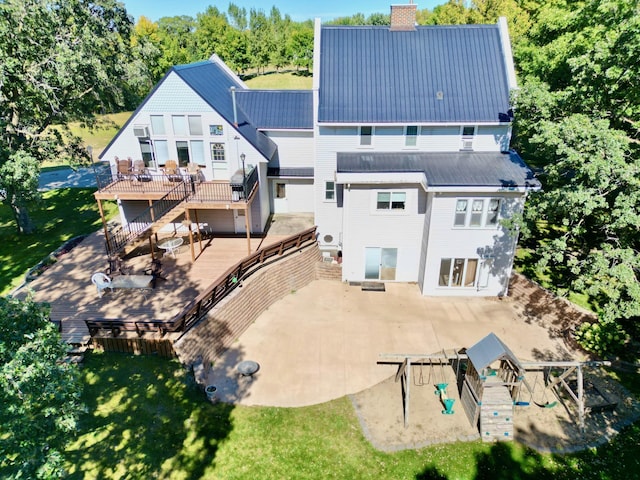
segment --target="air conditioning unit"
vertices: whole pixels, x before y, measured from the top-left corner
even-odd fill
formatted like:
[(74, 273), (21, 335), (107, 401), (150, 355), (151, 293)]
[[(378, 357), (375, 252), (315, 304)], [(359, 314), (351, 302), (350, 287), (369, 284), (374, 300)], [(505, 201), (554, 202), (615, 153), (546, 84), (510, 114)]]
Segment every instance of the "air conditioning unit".
[(149, 138), (149, 128), (146, 126), (134, 126), (133, 128), (134, 136), (140, 138)]
[(462, 150), (473, 150), (473, 140), (471, 139), (463, 139), (462, 142)]

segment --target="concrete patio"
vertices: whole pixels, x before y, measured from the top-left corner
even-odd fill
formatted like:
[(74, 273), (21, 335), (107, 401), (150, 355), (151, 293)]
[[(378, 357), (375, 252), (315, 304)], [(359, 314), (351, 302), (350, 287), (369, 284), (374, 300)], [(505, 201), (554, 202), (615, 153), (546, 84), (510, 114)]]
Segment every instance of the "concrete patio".
[[(521, 305), (511, 299), (437, 298), (422, 297), (416, 284), (386, 283), (386, 292), (372, 292), (340, 282), (317, 280), (306, 287), (294, 292), (265, 311), (257, 320), (215, 364), (208, 374), (208, 383), (216, 386), (220, 400), (246, 405), (293, 407), (320, 403), (361, 391), (382, 382), (396, 372), (396, 366), (377, 364), (379, 353), (425, 354), (471, 346), (490, 332), (495, 332), (522, 360), (559, 359), (579, 359), (552, 330), (522, 314)], [(260, 363), (260, 370), (252, 378), (239, 376), (235, 367), (242, 360), (252, 360)]]

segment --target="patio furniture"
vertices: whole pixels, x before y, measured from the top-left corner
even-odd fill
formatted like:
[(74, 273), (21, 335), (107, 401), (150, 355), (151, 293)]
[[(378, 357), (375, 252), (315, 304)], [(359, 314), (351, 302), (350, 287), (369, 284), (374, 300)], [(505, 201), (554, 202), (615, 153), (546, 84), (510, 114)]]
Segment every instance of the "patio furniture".
[(168, 279), (162, 275), (162, 262), (158, 259), (154, 259), (151, 263), (151, 267), (147, 268), (144, 272), (145, 275), (151, 276), (151, 287), (155, 289), (157, 280), (162, 280), (166, 281)]
[(111, 289), (147, 289), (151, 288), (152, 277), (146, 275), (122, 275), (115, 278), (111, 281)]
[(106, 270), (106, 276), (112, 276), (116, 274), (125, 275), (130, 273), (130, 268), (124, 266), (122, 259), (117, 255), (113, 255), (108, 257), (108, 266)]
[(118, 179), (130, 179), (132, 171), (132, 161), (130, 158), (126, 159), (119, 159), (118, 160), (116, 156), (117, 168), (117, 173)]
[(148, 171), (144, 161), (139, 159), (133, 162), (133, 167), (132, 172), (137, 180), (143, 182), (147, 182), (151, 181), (151, 177), (148, 173)]
[(174, 237), (172, 238), (168, 238), (161, 241), (157, 243), (158, 248), (162, 249), (172, 254), (174, 258), (176, 258), (175, 251), (182, 245), (184, 241), (182, 237)]
[(102, 297), (105, 289), (109, 288), (113, 290), (112, 282), (110, 278), (105, 274), (101, 272), (98, 272), (93, 274), (91, 278), (91, 282), (96, 286), (99, 296)]
[(187, 166), (186, 171), (192, 180), (192, 181), (196, 182), (201, 180), (200, 173), (200, 166), (192, 162), (190, 162)]
[(177, 161), (173, 160), (167, 160), (164, 167), (162, 169), (163, 174), (169, 182), (182, 182), (182, 177), (179, 173)]

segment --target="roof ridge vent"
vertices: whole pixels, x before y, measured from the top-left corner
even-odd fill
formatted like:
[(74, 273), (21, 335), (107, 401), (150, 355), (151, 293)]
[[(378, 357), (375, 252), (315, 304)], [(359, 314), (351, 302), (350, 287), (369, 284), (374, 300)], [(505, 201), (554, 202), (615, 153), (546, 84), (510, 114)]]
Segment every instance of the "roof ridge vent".
[(413, 3), (413, 0), (410, 0), (410, 4), (400, 5), (391, 5), (391, 12), (390, 31), (416, 31), (416, 21), (417, 5)]

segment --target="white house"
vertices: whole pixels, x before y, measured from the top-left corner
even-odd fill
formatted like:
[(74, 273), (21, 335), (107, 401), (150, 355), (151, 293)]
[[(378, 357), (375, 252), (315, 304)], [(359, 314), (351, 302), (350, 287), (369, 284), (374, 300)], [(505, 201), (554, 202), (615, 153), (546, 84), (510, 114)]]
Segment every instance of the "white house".
[[(517, 153), (509, 149), (512, 115), (508, 95), (517, 86), (506, 22), (503, 18), (495, 25), (415, 26), (416, 5), (392, 5), (391, 26), (322, 26), (316, 20), (313, 91), (251, 91), (215, 55), (208, 61), (173, 68), (141, 105), (103, 153), (102, 159), (142, 157), (151, 170), (161, 167), (170, 158), (199, 164), (206, 181), (229, 181), (242, 170), (241, 159), (259, 171), (258, 200), (250, 205), (250, 231), (262, 232), (270, 213), (314, 212), (320, 247), (325, 254), (341, 261), (343, 281), (417, 282), (425, 295), (497, 296), (506, 293), (517, 239), (502, 226), (501, 220), (523, 209), (527, 192), (541, 186)], [(201, 213), (214, 232), (244, 232), (236, 210), (220, 209)], [(135, 211), (122, 204), (124, 219)]]

